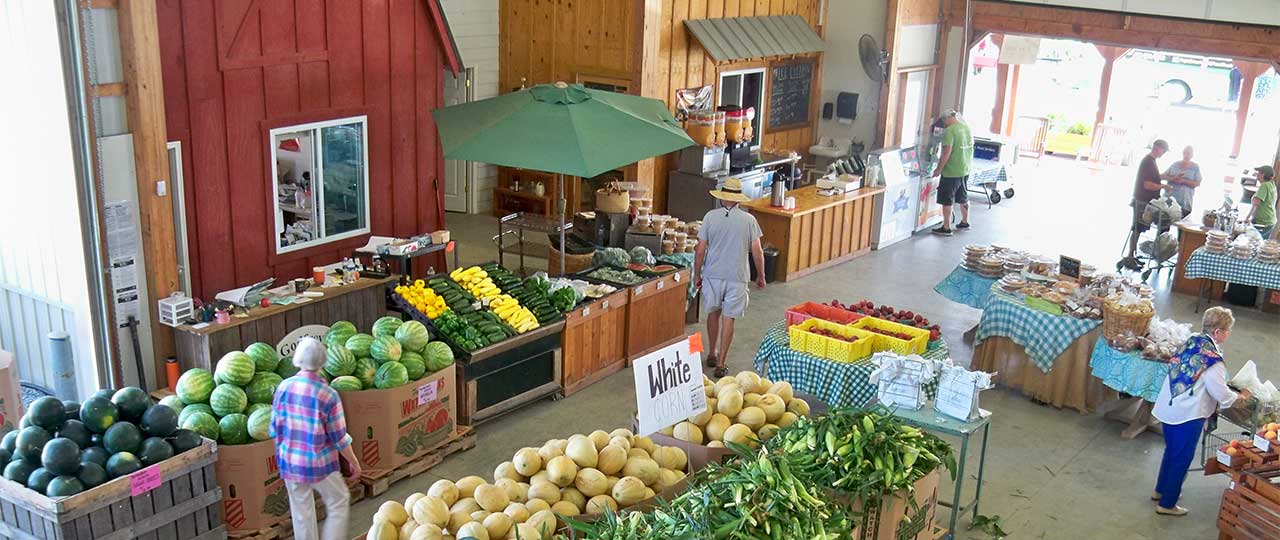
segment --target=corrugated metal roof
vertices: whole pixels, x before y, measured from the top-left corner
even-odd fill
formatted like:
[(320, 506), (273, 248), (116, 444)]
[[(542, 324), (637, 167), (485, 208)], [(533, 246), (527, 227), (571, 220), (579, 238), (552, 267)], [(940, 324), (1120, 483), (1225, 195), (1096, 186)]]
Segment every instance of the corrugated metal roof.
[(824, 51), (824, 41), (801, 16), (791, 15), (787, 16), (769, 16), (697, 19), (685, 21), (686, 27), (702, 45), (706, 52), (717, 62), (724, 62), (752, 58), (792, 55)]

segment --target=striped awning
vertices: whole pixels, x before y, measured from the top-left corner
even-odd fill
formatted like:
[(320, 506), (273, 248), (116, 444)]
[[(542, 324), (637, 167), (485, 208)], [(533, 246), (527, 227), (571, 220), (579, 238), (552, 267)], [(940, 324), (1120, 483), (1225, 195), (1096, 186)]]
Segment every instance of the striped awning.
[(762, 58), (803, 54), (824, 51), (824, 41), (801, 16), (791, 15), (787, 16), (764, 16), (685, 20), (686, 27), (700, 43), (706, 52), (718, 63), (754, 58)]

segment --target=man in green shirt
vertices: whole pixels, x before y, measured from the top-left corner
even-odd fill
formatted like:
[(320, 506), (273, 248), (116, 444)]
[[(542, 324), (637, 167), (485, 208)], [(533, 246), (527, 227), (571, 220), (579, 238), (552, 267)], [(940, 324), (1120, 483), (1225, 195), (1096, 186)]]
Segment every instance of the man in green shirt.
[(942, 120), (945, 129), (942, 145), (942, 153), (932, 176), (936, 177), (941, 176), (937, 194), (937, 202), (942, 208), (943, 221), (940, 227), (933, 229), (933, 233), (946, 236), (952, 235), (952, 204), (959, 204), (961, 208), (962, 218), (955, 228), (961, 230), (969, 230), (969, 207), (967, 195), (967, 181), (972, 165), (974, 142), (969, 126), (963, 122), (955, 110), (944, 113)]
[(1277, 222), (1277, 187), (1274, 177), (1274, 170), (1272, 166), (1264, 165), (1254, 169), (1257, 173), (1259, 184), (1258, 189), (1252, 199), (1252, 205), (1246, 222), (1252, 222), (1254, 226), (1261, 234), (1264, 239), (1270, 238)]

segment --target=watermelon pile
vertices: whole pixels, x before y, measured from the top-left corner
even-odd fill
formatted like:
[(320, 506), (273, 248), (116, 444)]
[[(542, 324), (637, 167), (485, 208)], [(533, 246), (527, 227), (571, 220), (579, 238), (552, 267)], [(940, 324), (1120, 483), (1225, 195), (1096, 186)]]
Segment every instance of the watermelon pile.
[(343, 320), (334, 324), (323, 339), (327, 347), (324, 373), (330, 380), (330, 385), (340, 391), (353, 391), (394, 388), (422, 378), (451, 365), (454, 361), (452, 350), (442, 342), (430, 340), (430, 335), (425, 325), (416, 321), (402, 321), (395, 317), (382, 317), (375, 322), (369, 333), (360, 333), (352, 323)]
[(127, 475), (201, 445), (202, 438), (191, 430), (179, 428), (179, 413), (167, 403), (156, 404), (141, 388), (127, 387), (117, 391), (101, 390), (82, 403), (42, 397), (32, 402), (19, 424), (19, 429), (7, 432), (0, 441), (0, 462), (4, 477), (50, 497), (71, 496), (121, 476)]
[(247, 444), (268, 439), (272, 412), (271, 406), (277, 386), (284, 380), (297, 372), (290, 359), (281, 359), (274, 348), (264, 343), (254, 343), (242, 351), (234, 351), (225, 355), (217, 362), (213, 373), (199, 368), (188, 370), (178, 379), (175, 396), (166, 397), (179, 413), (180, 426), (227, 445)]

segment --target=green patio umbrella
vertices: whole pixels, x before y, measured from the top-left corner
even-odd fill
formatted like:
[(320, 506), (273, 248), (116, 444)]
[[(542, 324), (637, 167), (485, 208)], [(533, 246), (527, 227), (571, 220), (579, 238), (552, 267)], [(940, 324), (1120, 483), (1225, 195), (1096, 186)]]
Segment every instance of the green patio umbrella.
[[(540, 85), (485, 100), (438, 109), (433, 112), (446, 158), (487, 163), (587, 178), (645, 159), (694, 145), (661, 100), (585, 88), (576, 84), (555, 83)], [(558, 178), (560, 224), (564, 223), (565, 205), (563, 178)], [(564, 269), (564, 233), (561, 229), (561, 269)]]

